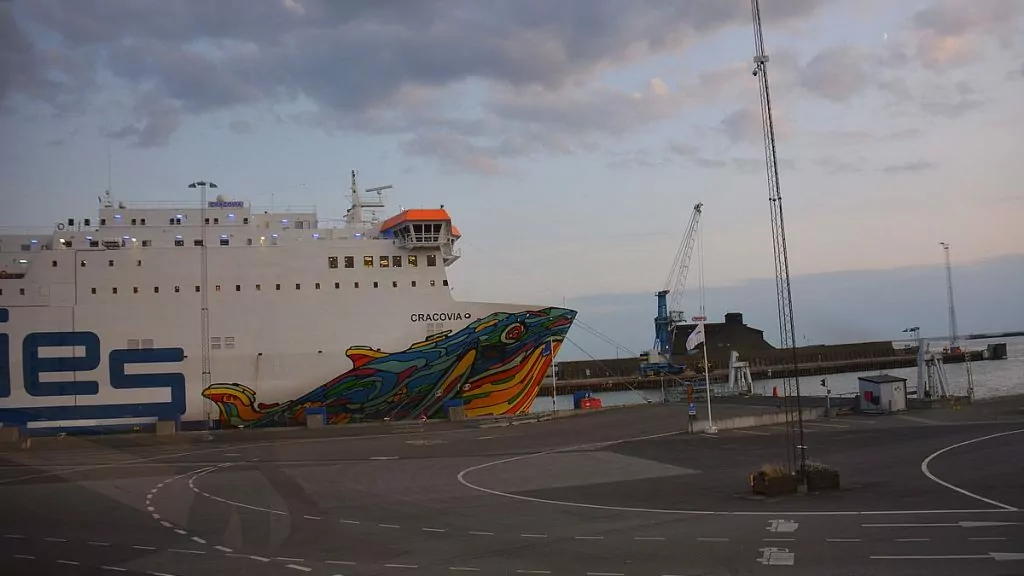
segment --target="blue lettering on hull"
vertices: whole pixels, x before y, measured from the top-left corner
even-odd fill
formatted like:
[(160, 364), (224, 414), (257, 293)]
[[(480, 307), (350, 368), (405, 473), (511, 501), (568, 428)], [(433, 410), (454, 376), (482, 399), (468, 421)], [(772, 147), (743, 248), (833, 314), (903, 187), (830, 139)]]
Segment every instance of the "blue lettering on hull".
[[(19, 425), (35, 421), (110, 419), (138, 417), (155, 417), (159, 419), (172, 419), (184, 414), (186, 409), (186, 375), (179, 373), (127, 374), (126, 367), (132, 364), (163, 363), (181, 363), (185, 356), (183, 348), (156, 348), (152, 349), (115, 349), (108, 353), (109, 385), (115, 390), (165, 388), (170, 389), (171, 401), (149, 403), (123, 404), (4, 407), (0, 404), (0, 422), (10, 425)], [(25, 392), (32, 397), (93, 396), (100, 394), (100, 382), (94, 379), (78, 379), (79, 372), (91, 372), (100, 366), (102, 357), (100, 336), (92, 332), (76, 331), (72, 332), (36, 332), (27, 334), (22, 341), (23, 379)], [(10, 338), (6, 332), (0, 332), (0, 399), (11, 397), (12, 390)], [(55, 347), (79, 347), (84, 349), (84, 356), (48, 356), (40, 354), (41, 349)], [(43, 381), (40, 375), (57, 372), (73, 375), (71, 380)], [(0, 325), (9, 322), (9, 309), (0, 308)]]

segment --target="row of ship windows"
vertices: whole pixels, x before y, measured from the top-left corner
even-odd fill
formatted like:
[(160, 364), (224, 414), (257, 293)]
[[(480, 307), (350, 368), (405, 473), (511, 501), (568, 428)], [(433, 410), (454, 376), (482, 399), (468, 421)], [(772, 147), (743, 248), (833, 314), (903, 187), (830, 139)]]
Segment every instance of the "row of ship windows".
[[(373, 268), (376, 261), (381, 269), (390, 267), (399, 268), (403, 266), (403, 259), (401, 255), (382, 255), (375, 259), (372, 255), (363, 256), (363, 266), (366, 268)], [(345, 269), (351, 269), (355, 267), (355, 256), (345, 256), (343, 261)], [(328, 268), (333, 269), (339, 268), (340, 261), (338, 256), (330, 256), (328, 259)], [(426, 265), (429, 267), (437, 267), (437, 255), (429, 253), (426, 257)], [(406, 255), (406, 260), (409, 267), (418, 267), (418, 259), (417, 255)], [(84, 259), (79, 262), (80, 267), (87, 267), (87, 260)], [(114, 267), (116, 261), (115, 260), (108, 260), (108, 267)], [(52, 267), (58, 267), (58, 260), (52, 260)], [(136, 260), (136, 266), (142, 266), (142, 259)]]
[[(341, 290), (341, 282), (334, 282), (332, 287), (336, 290)], [(317, 281), (314, 285), (314, 290), (322, 290), (322, 284)], [(278, 283), (273, 286), (275, 291), (282, 291), (282, 284)], [(214, 286), (214, 292), (222, 292), (222, 286), (218, 284)], [(181, 293), (181, 286), (173, 286), (173, 293)], [(242, 285), (236, 284), (234, 287), (236, 292), (242, 292)], [(140, 294), (140, 288), (136, 286), (131, 289), (134, 294)], [(262, 284), (255, 284), (255, 291), (262, 292)], [(436, 287), (436, 280), (432, 279), (428, 281), (430, 287)], [(380, 288), (380, 282), (372, 281), (372, 288)], [(392, 288), (399, 288), (399, 282), (397, 281), (391, 281)], [(19, 295), (24, 296), (26, 293), (26, 288), (19, 288)], [(302, 284), (297, 282), (294, 286), (294, 290), (301, 290)], [(92, 295), (98, 294), (98, 290), (95, 286), (90, 289)], [(417, 280), (410, 281), (410, 287), (417, 288)], [(153, 286), (153, 293), (160, 293), (160, 286)], [(111, 294), (118, 294), (118, 287), (111, 287)], [(201, 292), (201, 287), (198, 285), (194, 285), (194, 292)], [(442, 286), (449, 286), (448, 279), (442, 279)], [(353, 282), (353, 288), (357, 289), (360, 288), (360, 282)], [(0, 288), (0, 297), (4, 294), (3, 288)]]

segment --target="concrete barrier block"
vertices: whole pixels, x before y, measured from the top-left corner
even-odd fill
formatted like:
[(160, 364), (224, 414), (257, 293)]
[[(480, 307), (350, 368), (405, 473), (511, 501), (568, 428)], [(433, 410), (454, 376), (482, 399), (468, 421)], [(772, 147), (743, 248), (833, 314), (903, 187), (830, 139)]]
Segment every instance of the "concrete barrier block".
[(175, 435), (177, 431), (177, 422), (173, 420), (161, 420), (156, 422), (156, 433), (158, 436), (169, 435)]

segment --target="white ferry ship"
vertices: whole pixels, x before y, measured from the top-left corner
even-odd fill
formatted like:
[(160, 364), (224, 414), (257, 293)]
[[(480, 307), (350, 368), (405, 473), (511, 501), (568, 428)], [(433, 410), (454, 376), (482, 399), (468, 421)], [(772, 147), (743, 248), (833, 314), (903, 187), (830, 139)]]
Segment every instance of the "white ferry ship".
[(216, 184), (199, 181), (190, 186), (202, 203), (116, 203), (108, 191), (96, 218), (66, 218), (44, 234), (0, 234), (0, 422), (8, 426), (89, 430), (114, 426), (142, 426), (173, 419), (185, 428), (279, 425), (303, 422), (307, 411), (317, 410), (330, 422), (432, 417), (453, 403), (462, 405), (468, 417), (527, 412), (577, 312), (550, 306), (454, 301), (445, 269), (459, 259), (459, 232), (445, 209), (408, 209), (382, 221), (374, 210), (385, 206), (382, 187), (359, 190), (352, 172), (351, 206), (340, 226), (318, 220), (316, 209), (254, 210), (248, 203), (219, 195), (207, 201)]

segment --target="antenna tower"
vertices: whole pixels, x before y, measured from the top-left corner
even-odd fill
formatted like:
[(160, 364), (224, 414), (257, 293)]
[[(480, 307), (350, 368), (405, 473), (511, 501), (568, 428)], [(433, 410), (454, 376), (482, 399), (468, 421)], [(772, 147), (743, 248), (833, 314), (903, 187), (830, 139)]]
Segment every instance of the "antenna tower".
[(755, 53), (753, 75), (759, 79), (760, 105), (762, 118), (767, 181), (768, 187), (772, 230), (781, 348), (791, 350), (791, 365), (783, 372), (784, 407), (786, 418), (787, 463), (790, 473), (798, 465), (799, 478), (804, 482), (806, 463), (806, 448), (802, 418), (801, 397), (799, 379), (788, 253), (783, 213), (783, 207), (778, 168), (776, 141), (773, 122), (767, 67), (769, 59), (764, 46), (761, 17), (758, 0), (751, 0)]

